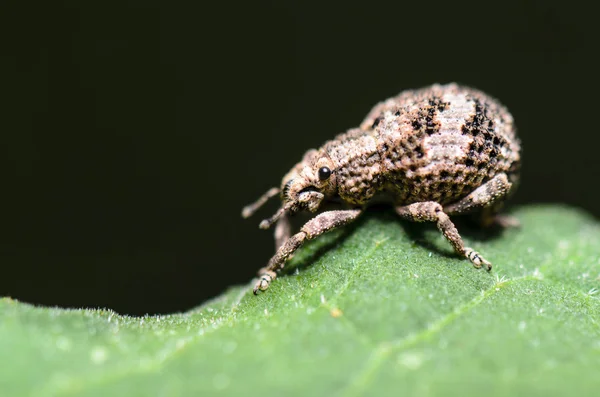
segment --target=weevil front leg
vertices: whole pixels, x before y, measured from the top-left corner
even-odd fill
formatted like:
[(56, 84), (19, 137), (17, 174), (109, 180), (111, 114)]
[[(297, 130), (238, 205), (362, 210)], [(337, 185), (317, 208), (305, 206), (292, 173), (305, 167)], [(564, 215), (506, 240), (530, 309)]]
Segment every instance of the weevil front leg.
[(341, 226), (348, 224), (357, 218), (362, 213), (362, 209), (354, 209), (350, 210), (345, 210), (329, 211), (321, 213), (304, 224), (299, 233), (296, 234), (287, 239), (270, 260), (267, 266), (258, 271), (260, 278), (254, 287), (253, 291), (256, 295), (259, 289), (263, 291), (267, 289), (272, 281), (276, 278), (276, 271), (283, 268), (286, 262), (289, 258), (306, 240), (310, 240), (324, 233)]
[(465, 247), (462, 239), (455, 226), (443, 209), (439, 203), (431, 201), (429, 202), (420, 202), (404, 206), (396, 207), (396, 212), (402, 217), (409, 220), (419, 222), (436, 222), (437, 227), (451, 244), (456, 252), (460, 255), (465, 257), (471, 261), (476, 268), (484, 266), (491, 271), (492, 264), (471, 248)]

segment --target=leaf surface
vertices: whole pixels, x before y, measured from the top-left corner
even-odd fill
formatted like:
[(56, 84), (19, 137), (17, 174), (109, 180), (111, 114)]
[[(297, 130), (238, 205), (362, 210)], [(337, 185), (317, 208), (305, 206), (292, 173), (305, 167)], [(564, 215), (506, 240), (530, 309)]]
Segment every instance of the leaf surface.
[(288, 275), (278, 278), (266, 293), (253, 297), (250, 285), (233, 288), (218, 298), (188, 313), (138, 318), (121, 316), (109, 310), (70, 310), (36, 307), (6, 298), (0, 300), (0, 396), (206, 396), (221, 395), (300, 396), (380, 396), (417, 395), (422, 396), (597, 395), (600, 385), (600, 227), (593, 219), (577, 211), (557, 206), (524, 207), (514, 214), (523, 225), (493, 238), (459, 225), (467, 243), (495, 264), (492, 273), (476, 269), (452, 253), (449, 245), (434, 227), (405, 223), (388, 213), (369, 213), (354, 226), (328, 234), (304, 247), (289, 264)]

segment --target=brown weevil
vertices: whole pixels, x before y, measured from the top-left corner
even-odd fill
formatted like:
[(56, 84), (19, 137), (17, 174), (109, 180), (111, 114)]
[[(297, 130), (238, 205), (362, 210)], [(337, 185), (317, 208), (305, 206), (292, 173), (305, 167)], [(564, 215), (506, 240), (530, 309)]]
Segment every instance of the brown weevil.
[[(405, 91), (375, 106), (359, 127), (338, 135), (318, 149), (312, 149), (282, 178), (281, 188), (272, 188), (255, 203), (243, 208), (242, 217), (249, 217), (272, 196), (280, 195), (283, 204), (274, 215), (260, 223), (260, 228), (266, 229), (275, 224), (276, 253), (259, 273), (259, 279), (254, 288), (254, 293), (267, 289), (287, 260), (303, 243), (333, 229), (354, 221), (377, 196), (388, 197), (400, 217), (416, 222), (434, 222), (459, 255), (469, 259), (475, 267), (491, 270), (492, 264), (464, 243), (449, 215), (477, 213), (482, 225), (498, 224), (502, 226), (516, 224), (515, 220), (497, 214), (503, 203), (514, 191), (519, 178), (520, 160), (520, 145), (510, 112), (496, 100), (480, 91), (455, 84), (435, 85), (426, 88)], [(290, 235), (289, 216), (300, 211), (317, 212), (326, 202), (341, 201), (347, 209), (321, 212), (302, 226), (298, 233)]]

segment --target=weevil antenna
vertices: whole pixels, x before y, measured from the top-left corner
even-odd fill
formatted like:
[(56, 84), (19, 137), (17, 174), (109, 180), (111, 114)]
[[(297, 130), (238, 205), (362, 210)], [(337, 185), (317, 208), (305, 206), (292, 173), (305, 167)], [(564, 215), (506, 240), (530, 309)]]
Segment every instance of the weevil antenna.
[(263, 205), (271, 198), (279, 194), (280, 189), (274, 186), (265, 193), (255, 202), (251, 204), (244, 207), (242, 211), (242, 217), (247, 218), (251, 216)]
[(292, 204), (291, 203), (287, 203), (287, 204), (279, 209), (274, 215), (269, 218), (265, 219), (259, 224), (259, 228), (263, 229), (267, 229), (273, 225), (275, 223), (287, 212), (292, 208)]

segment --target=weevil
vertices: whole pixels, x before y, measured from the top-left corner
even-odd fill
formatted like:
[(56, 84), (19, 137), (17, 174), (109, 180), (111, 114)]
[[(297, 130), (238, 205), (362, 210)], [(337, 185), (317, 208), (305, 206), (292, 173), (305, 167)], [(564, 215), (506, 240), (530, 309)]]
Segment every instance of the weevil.
[[(356, 220), (377, 197), (385, 197), (393, 203), (396, 212), (401, 218), (418, 222), (434, 222), (458, 255), (468, 259), (475, 267), (491, 270), (492, 264), (476, 251), (466, 246), (449, 216), (475, 213), (483, 226), (488, 226), (495, 223), (504, 226), (516, 225), (518, 220), (498, 214), (502, 206), (518, 185), (520, 165), (520, 144), (511, 114), (494, 98), (478, 90), (453, 83), (405, 91), (374, 106), (359, 127), (338, 135), (318, 149), (308, 150), (300, 161), (283, 178), (279, 188), (273, 187), (255, 202), (242, 210), (242, 217), (247, 218), (272, 197), (280, 196), (283, 204), (274, 215), (259, 224), (264, 230), (275, 224), (276, 252), (265, 267), (259, 270), (259, 279), (253, 290), (255, 294), (267, 289), (287, 260), (306, 241)], [(298, 233), (291, 235), (289, 216), (301, 211), (317, 212), (329, 202), (342, 201), (346, 209), (321, 212), (303, 225)]]

